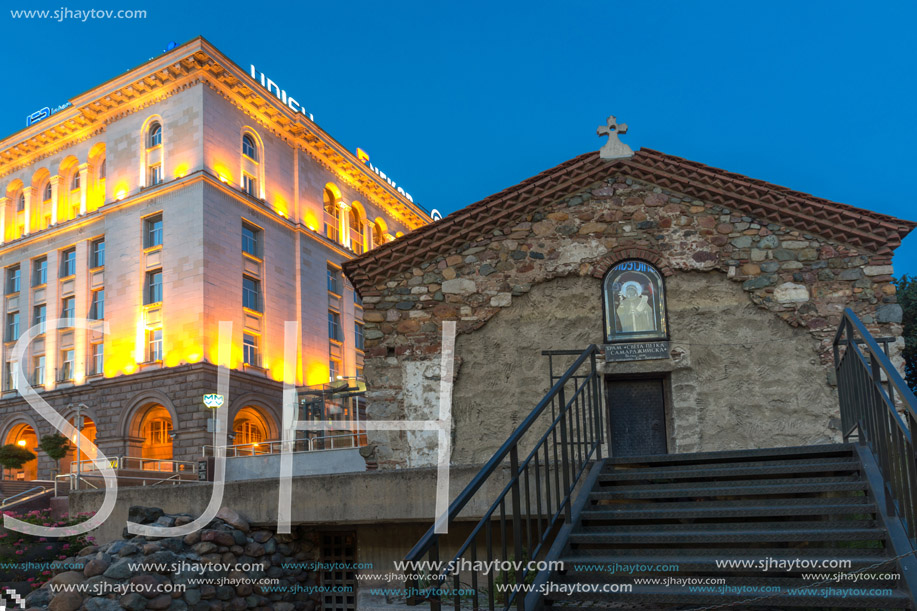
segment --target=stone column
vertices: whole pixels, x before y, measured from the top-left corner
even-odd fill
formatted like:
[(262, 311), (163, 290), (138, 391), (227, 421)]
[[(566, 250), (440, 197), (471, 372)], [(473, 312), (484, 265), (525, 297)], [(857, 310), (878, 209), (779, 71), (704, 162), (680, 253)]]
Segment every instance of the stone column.
[(5, 243), (6, 219), (8, 210), (8, 206), (10, 202), (10, 198), (6, 197), (2, 197), (0, 200), (0, 244)]
[(84, 216), (87, 211), (87, 197), (89, 178), (89, 167), (88, 163), (79, 164), (80, 188), (80, 208), (79, 215)]
[(350, 224), (349, 213), (352, 207), (342, 201), (338, 203), (339, 213), (339, 221), (340, 243), (346, 247), (350, 246), (350, 241), (349, 228)]
[(50, 177), (49, 181), (51, 186), (51, 219), (50, 223), (52, 227), (57, 224), (58, 220), (59, 190), (60, 175), (55, 175)]
[(23, 236), (27, 236), (30, 234), (31, 226), (31, 202), (33, 189), (30, 187), (23, 188), (24, 202), (24, 227)]

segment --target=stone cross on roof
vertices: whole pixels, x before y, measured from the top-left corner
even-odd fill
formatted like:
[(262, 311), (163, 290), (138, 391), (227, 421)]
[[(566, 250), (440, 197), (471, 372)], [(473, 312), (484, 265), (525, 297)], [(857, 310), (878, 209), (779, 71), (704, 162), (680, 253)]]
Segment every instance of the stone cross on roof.
[(631, 148), (619, 140), (618, 135), (626, 133), (628, 128), (626, 124), (617, 122), (615, 116), (609, 116), (607, 120), (607, 126), (601, 126), (596, 130), (599, 136), (608, 136), (608, 140), (600, 150), (600, 157), (603, 159), (619, 159), (632, 157), (634, 154)]

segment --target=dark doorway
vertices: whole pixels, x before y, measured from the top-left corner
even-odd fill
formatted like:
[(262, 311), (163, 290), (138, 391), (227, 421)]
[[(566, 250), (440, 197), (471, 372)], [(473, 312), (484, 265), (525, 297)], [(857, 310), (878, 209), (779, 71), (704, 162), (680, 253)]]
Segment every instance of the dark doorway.
[(643, 379), (607, 379), (606, 386), (612, 457), (621, 457), (660, 454), (667, 454), (666, 433), (664, 380), (660, 378), (647, 378)]
[(321, 573), (321, 584), (326, 590), (322, 595), (322, 601), (321, 610), (326, 611), (352, 611), (356, 609), (356, 588), (357, 584), (355, 576), (356, 536), (351, 532), (326, 532), (321, 535), (321, 562), (330, 567)]

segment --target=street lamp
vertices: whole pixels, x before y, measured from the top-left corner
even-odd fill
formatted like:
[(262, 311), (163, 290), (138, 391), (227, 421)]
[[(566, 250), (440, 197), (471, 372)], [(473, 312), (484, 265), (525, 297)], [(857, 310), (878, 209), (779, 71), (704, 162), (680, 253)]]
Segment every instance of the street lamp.
[[(77, 431), (76, 440), (76, 473), (74, 483), (74, 489), (79, 491), (79, 487), (81, 468), (80, 460), (81, 454), (81, 432), (83, 428), (83, 418), (81, 414), (83, 408), (89, 409), (83, 402), (76, 404), (76, 409), (77, 413), (75, 421), (75, 427)], [(73, 407), (73, 403), (69, 403), (68, 409)]]

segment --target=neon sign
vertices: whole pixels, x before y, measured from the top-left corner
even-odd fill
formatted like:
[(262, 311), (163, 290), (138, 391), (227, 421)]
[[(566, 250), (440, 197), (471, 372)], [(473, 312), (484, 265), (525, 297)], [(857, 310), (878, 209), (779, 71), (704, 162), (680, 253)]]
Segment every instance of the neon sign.
[(50, 116), (55, 113), (65, 109), (71, 106), (71, 102), (67, 102), (54, 108), (46, 107), (40, 109), (26, 116), (26, 127), (30, 126)]
[(280, 88), (274, 81), (269, 78), (262, 72), (260, 74), (260, 79), (257, 75), (256, 69), (254, 65), (250, 65), (250, 74), (253, 79), (259, 80), (260, 84), (269, 92), (284, 103), (288, 107), (295, 112), (304, 115), (314, 122), (313, 114), (306, 111), (295, 98), (287, 95), (286, 91)]

